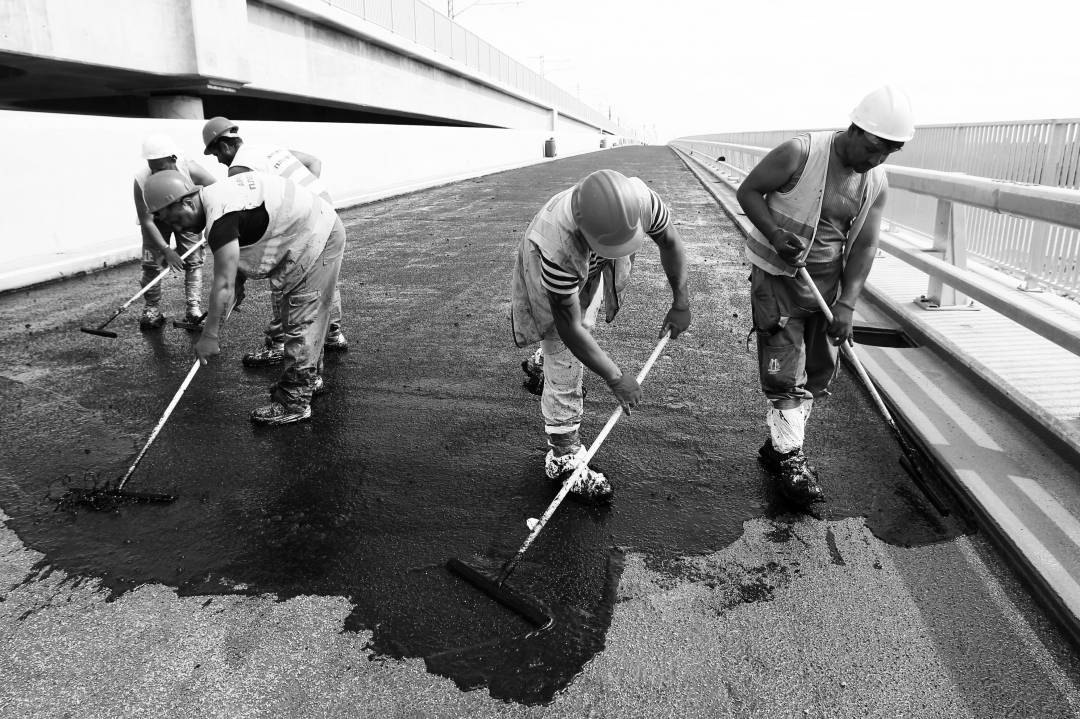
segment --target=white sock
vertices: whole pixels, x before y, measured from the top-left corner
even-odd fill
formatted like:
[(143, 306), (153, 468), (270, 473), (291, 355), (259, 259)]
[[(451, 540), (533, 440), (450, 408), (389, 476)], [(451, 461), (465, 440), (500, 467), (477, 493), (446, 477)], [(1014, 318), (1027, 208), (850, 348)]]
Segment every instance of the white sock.
[(777, 452), (784, 454), (801, 448), (804, 441), (807, 412), (803, 405), (792, 409), (782, 409), (770, 408), (767, 413), (766, 420), (770, 430), (770, 434), (773, 447)]

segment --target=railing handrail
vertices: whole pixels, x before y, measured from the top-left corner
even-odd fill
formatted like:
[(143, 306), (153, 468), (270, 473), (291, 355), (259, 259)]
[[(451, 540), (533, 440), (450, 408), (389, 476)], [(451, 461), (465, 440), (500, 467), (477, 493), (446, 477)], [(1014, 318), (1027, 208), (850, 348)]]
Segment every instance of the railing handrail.
[[(1061, 188), (1005, 182), (956, 173), (892, 166), (887, 166), (891, 185), (900, 186), (909, 191), (936, 197), (943, 203), (957, 202), (1071, 227), (1080, 227), (1080, 191)], [(935, 278), (949, 285), (1074, 354), (1080, 355), (1080, 329), (1075, 330), (1055, 324), (1029, 302), (1017, 302), (1007, 294), (988, 286), (974, 273), (933, 256), (907, 242), (881, 237), (881, 248)], [(761, 157), (769, 152), (769, 148), (685, 138), (672, 141), (670, 145), (682, 151), (682, 146), (705, 144)], [(718, 162), (744, 176), (746, 171), (714, 158), (715, 153), (709, 153), (709, 165), (702, 162), (696, 164), (721, 177), (711, 165)], [(735, 185), (728, 178), (720, 177), (722, 181)]]
[[(964, 173), (885, 165), (891, 187), (1002, 213), (1048, 222), (1067, 227), (1080, 229), (1080, 190), (1012, 182), (975, 176)], [(699, 144), (708, 144), (761, 156), (769, 153), (769, 148), (704, 140), (685, 140)]]
[[(1063, 117), (1061, 118), (1052, 118), (1017, 120), (982, 121), (955, 123), (917, 124), (917, 130), (959, 128), (981, 128), (996, 127), (1037, 126), (1070, 123), (1080, 123), (1080, 117)], [(764, 130), (747, 130), (727, 131), (719, 133), (708, 133), (677, 138), (681, 140), (700, 141), (716, 135), (763, 134), (777, 133), (791, 136), (801, 133), (820, 131), (836, 131), (843, 130), (845, 126), (831, 126), (816, 128), (783, 128)]]

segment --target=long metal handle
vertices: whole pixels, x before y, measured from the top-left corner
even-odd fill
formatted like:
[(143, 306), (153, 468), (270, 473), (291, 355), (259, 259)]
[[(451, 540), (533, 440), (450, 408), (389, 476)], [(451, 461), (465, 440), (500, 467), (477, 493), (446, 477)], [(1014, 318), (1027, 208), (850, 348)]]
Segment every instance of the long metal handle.
[[(840, 346), (851, 363), (860, 379), (869, 392), (873, 401), (888, 424), (899, 434), (899, 429), (881, 397), (854, 350), (854, 345), (850, 338)], [(830, 324), (834, 321), (834, 317), (829, 307), (805, 267), (800, 267), (798, 271), (800, 277), (810, 288), (821, 310)]]
[[(200, 359), (196, 359), (192, 367), (171, 400), (165, 411), (152, 431), (147, 441), (129, 468), (117, 487), (117, 491), (121, 490), (133, 473), (143, 457), (161, 430), (182, 396), (197, 373), (202, 363)], [(229, 319), (235, 306), (228, 309), (222, 323)]]
[[(500, 586), (504, 583), (532, 543), (543, 529), (547, 522), (587, 468), (589, 463), (623, 413), (621, 403), (612, 414), (585, 454), (584, 459), (572, 475), (565, 480), (559, 492), (533, 527), (531, 532), (517, 552), (503, 567), (496, 581)], [(636, 378), (639, 385), (643, 382), (671, 338), (668, 330), (660, 340)]]
[(117, 487), (117, 491), (121, 491), (151, 445), (158, 435), (182, 396), (201, 366), (201, 361), (197, 359), (177, 391), (143, 447), (129, 468)]
[[(117, 315), (129, 306), (133, 302), (162, 280), (171, 270), (171, 267), (166, 267), (151, 281), (130, 299), (121, 306), (120, 310), (117, 311)], [(202, 238), (183, 254), (179, 256), (181, 260), (185, 259), (194, 252), (206, 243), (206, 239)]]

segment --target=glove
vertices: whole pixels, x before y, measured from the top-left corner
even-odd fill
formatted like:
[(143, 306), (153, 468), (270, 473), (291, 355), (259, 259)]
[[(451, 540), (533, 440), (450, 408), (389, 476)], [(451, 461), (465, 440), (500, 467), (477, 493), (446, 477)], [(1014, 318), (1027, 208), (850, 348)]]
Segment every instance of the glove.
[(778, 227), (770, 237), (770, 242), (782, 259), (796, 267), (804, 266), (806, 262), (801, 262), (800, 258), (807, 246), (806, 242), (793, 232)]
[(674, 302), (665, 317), (658, 337), (662, 337), (666, 331), (670, 330), (672, 339), (677, 338), (682, 332), (686, 331), (691, 323), (691, 313), (688, 306), (684, 309), (676, 308)]
[(628, 416), (632, 407), (642, 400), (642, 391), (637, 381), (632, 375), (620, 374), (620, 376), (612, 380), (608, 380), (607, 383), (625, 412)]

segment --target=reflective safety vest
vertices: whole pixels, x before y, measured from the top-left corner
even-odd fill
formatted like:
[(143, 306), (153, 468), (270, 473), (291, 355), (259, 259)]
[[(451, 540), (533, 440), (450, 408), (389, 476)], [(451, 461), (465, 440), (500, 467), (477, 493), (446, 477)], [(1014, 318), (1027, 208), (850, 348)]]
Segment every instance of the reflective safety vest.
[[(808, 156), (800, 176), (794, 187), (787, 191), (769, 193), (765, 199), (773, 220), (780, 227), (790, 231), (806, 240), (807, 248), (801, 259), (805, 261), (817, 231), (834, 135), (833, 130), (803, 134), (809, 145)], [(746, 237), (745, 256), (752, 264), (773, 275), (796, 276), (797, 269), (781, 259), (770, 241), (754, 226)], [(844, 247), (845, 262), (854, 241), (861, 231), (868, 213), (881, 192), (887, 185), (885, 169), (879, 165), (865, 174), (859, 189), (859, 211), (847, 234)]]
[(296, 262), (305, 267), (321, 253), (336, 221), (336, 213), (329, 203), (282, 177), (256, 172), (246, 172), (221, 181), (200, 190), (206, 216), (206, 232), (209, 237), (213, 223), (225, 214), (264, 206), (269, 218), (266, 230), (257, 243), (240, 247), (239, 268), (250, 278), (270, 277), (272, 281)]
[(312, 193), (323, 198), (328, 202), (332, 202), (331, 196), (317, 177), (287, 149), (279, 147), (241, 143), (230, 165), (247, 167), (254, 171), (281, 176), (291, 180)]

